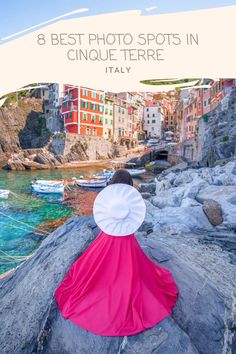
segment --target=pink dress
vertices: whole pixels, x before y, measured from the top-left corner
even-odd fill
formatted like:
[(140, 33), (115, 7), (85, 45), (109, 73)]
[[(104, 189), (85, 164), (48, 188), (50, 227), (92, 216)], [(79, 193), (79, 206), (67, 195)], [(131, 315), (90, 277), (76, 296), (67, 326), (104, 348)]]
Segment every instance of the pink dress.
[(104, 336), (129, 336), (143, 331), (148, 328), (152, 327), (167, 316), (172, 314), (172, 309), (176, 304), (178, 293), (177, 287), (170, 272), (156, 264), (148, 258), (139, 245), (134, 234), (126, 236), (110, 236), (101, 231), (97, 237), (84, 253), (74, 262), (69, 271), (56, 291), (55, 296), (58, 305), (63, 317), (70, 320), (80, 327), (93, 333)]

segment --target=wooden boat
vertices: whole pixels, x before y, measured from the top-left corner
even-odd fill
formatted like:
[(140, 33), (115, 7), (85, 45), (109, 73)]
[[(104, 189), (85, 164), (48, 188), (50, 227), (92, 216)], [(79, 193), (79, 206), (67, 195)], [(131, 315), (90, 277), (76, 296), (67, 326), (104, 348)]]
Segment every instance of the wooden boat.
[(105, 177), (95, 177), (93, 178), (89, 178), (76, 180), (76, 182), (80, 187), (93, 188), (99, 188), (106, 187), (109, 179)]
[(145, 168), (141, 168), (137, 169), (126, 169), (130, 174), (132, 177), (140, 176), (141, 175), (147, 172)]
[(10, 191), (8, 190), (6, 190), (0, 189), (0, 199), (8, 199)]
[(33, 183), (32, 186), (32, 190), (37, 193), (52, 194), (50, 193), (59, 194), (63, 194), (64, 192), (64, 184), (62, 183), (47, 184), (37, 183)]
[(70, 185), (74, 185), (76, 182), (76, 178), (71, 178), (73, 179), (63, 179), (47, 180), (43, 180), (37, 179), (34, 181), (30, 183), (35, 184), (51, 185), (54, 185), (60, 183), (64, 184), (65, 186)]
[(127, 162), (126, 165), (132, 167), (130, 168), (126, 168), (126, 169), (130, 174), (133, 177), (139, 176), (147, 172), (146, 169), (141, 167), (142, 168), (135, 168), (136, 164), (137, 163)]

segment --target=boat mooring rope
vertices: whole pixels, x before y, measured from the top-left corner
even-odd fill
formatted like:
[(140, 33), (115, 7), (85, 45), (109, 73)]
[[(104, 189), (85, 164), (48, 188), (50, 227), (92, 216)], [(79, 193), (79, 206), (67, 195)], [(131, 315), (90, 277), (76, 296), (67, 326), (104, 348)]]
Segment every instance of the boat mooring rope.
[(2, 260), (7, 262), (10, 263), (19, 263), (28, 259), (31, 257), (32, 257), (32, 255), (24, 256), (13, 256), (7, 253), (0, 249), (0, 253), (4, 255), (2, 257), (0, 254), (0, 261)]
[[(0, 211), (0, 214), (18, 223), (23, 224), (23, 225), (28, 227), (34, 230), (35, 230), (44, 236), (46, 236), (50, 234), (51, 233), (49, 233), (46, 231), (38, 229), (28, 224), (13, 218), (13, 217), (10, 216)], [(28, 229), (27, 232), (29, 232)]]

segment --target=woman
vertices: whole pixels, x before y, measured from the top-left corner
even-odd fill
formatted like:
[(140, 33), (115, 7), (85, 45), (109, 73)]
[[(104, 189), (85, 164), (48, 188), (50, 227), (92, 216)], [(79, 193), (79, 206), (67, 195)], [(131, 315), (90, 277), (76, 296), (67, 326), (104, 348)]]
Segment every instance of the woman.
[(74, 263), (55, 293), (56, 300), (63, 317), (69, 319), (77, 325), (93, 333), (105, 336), (126, 336), (135, 334), (152, 327), (166, 317), (172, 314), (172, 309), (176, 304), (178, 293), (178, 289), (170, 272), (151, 261), (142, 250), (137, 241), (134, 234), (142, 223), (145, 216), (146, 207), (141, 195), (133, 186), (132, 176), (125, 170), (118, 170), (114, 175), (108, 187), (98, 194), (94, 203), (93, 211), (95, 220), (101, 231), (95, 240), (88, 248)]

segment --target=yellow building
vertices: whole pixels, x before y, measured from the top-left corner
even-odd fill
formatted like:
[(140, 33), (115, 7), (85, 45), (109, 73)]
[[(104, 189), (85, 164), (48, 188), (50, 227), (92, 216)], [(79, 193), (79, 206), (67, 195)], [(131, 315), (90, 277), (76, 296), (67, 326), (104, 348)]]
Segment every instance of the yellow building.
[(110, 140), (113, 139), (113, 125), (114, 113), (114, 109), (113, 98), (110, 96), (106, 95), (105, 98), (104, 114), (103, 129), (103, 137)]

